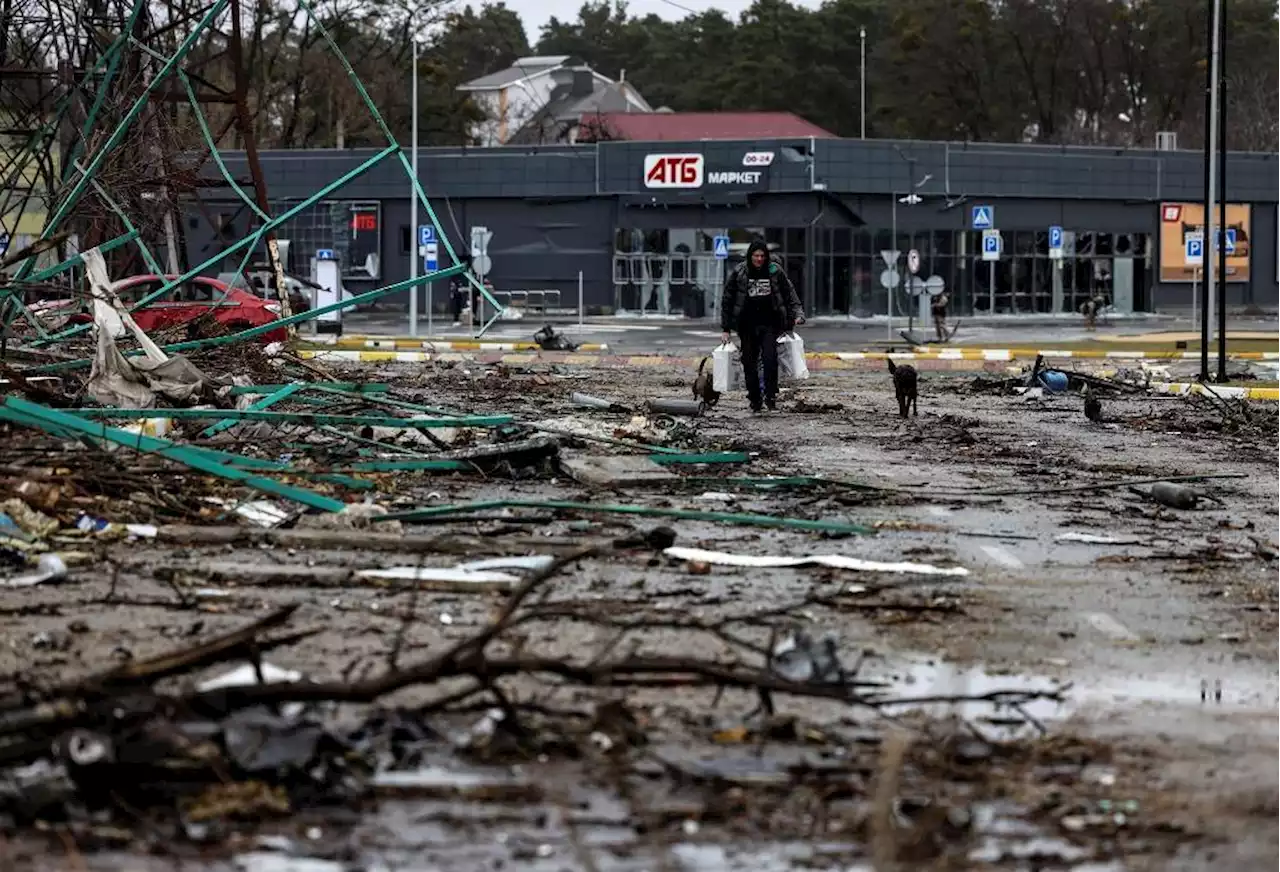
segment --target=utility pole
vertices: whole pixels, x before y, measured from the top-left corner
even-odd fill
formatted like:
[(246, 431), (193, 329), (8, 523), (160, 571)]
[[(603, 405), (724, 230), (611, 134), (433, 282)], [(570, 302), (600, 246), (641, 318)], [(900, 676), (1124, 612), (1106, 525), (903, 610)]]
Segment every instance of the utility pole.
[[(420, 244), (417, 187), (419, 175), (418, 160), (419, 104), (418, 93), (418, 42), (416, 29), (417, 23), (417, 9), (416, 5), (411, 8), (412, 21), (409, 30), (412, 42), (411, 127), (411, 157), (412, 177), (409, 188), (409, 195), (411, 203), (410, 242), (410, 279), (416, 279), (418, 275), (419, 248)], [(414, 283), (409, 290), (409, 337), (418, 337), (418, 286)]]
[(859, 32), (860, 44), (860, 139), (866, 139), (866, 28), (862, 27)]
[(1215, 229), (1214, 207), (1217, 199), (1215, 163), (1218, 129), (1219, 74), (1219, 28), (1221, 24), (1221, 0), (1211, 0), (1209, 7), (1208, 47), (1210, 61), (1206, 72), (1207, 78), (1204, 160), (1206, 185), (1204, 212), (1204, 243), (1207, 249), (1204, 259), (1204, 293), (1202, 302), (1201, 341), (1201, 381), (1209, 382), (1209, 347), (1212, 335), (1212, 327), (1215, 259), (1213, 246), (1225, 247), (1225, 238), (1219, 243)]
[(1226, 312), (1227, 308), (1227, 186), (1227, 110), (1226, 79), (1227, 7), (1226, 0), (1218, 0), (1218, 78), (1218, 145), (1219, 223), (1221, 240), (1218, 256), (1218, 311), (1217, 315), (1218, 337), (1218, 365), (1217, 380), (1221, 383), (1227, 380), (1227, 360), (1226, 356), (1227, 334)]

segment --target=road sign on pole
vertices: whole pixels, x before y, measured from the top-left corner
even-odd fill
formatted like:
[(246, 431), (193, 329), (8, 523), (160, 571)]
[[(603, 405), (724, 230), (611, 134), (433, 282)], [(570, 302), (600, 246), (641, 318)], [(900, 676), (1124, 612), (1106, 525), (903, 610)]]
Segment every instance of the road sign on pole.
[(718, 259), (727, 259), (729, 256), (729, 249), (730, 241), (728, 236), (714, 236), (713, 247), (714, 256)]
[(426, 272), (430, 273), (438, 271), (439, 267), (438, 254), (438, 245), (435, 241), (424, 244), (424, 260)]
[[(1236, 232), (1235, 228), (1227, 228), (1226, 233), (1226, 246), (1225, 253), (1229, 256), (1234, 256), (1236, 247)], [(1220, 242), (1223, 237), (1220, 228), (1215, 234), (1215, 239)]]
[(979, 230), (986, 230), (994, 228), (994, 207), (987, 205), (979, 205), (973, 207), (971, 213), (971, 223), (972, 229)]
[(881, 250), (881, 255), (884, 262), (890, 268), (895, 267), (901, 255), (900, 250)]
[(418, 229), (418, 246), (424, 246), (437, 242), (435, 227), (431, 225), (421, 225)]
[(1048, 241), (1049, 255), (1050, 259), (1062, 259), (1064, 251), (1064, 235), (1062, 226), (1053, 225), (1049, 227), (1049, 237)]
[(1001, 250), (1001, 239), (999, 231), (994, 229), (983, 230), (982, 245), (983, 243), (982, 258), (983, 261), (999, 261)]
[(1203, 245), (1203, 237), (1199, 234), (1188, 234), (1184, 241), (1184, 261), (1187, 266), (1191, 266), (1198, 267), (1203, 265), (1204, 252)]

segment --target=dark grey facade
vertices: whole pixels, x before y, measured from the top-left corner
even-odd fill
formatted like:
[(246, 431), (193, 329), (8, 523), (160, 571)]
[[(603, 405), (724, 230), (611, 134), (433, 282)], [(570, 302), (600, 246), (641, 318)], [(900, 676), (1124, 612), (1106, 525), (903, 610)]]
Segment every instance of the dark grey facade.
[[(420, 175), (440, 228), (458, 253), (468, 247), (471, 227), (489, 228), (490, 277), (497, 290), (559, 289), (564, 306), (576, 306), (579, 272), (588, 312), (633, 311), (702, 314), (713, 312), (725, 265), (714, 253), (715, 237), (728, 236), (735, 255), (756, 235), (767, 239), (801, 289), (810, 313), (878, 314), (890, 307), (881, 251), (902, 251), (892, 304), (898, 314), (911, 304), (905, 253), (917, 251), (918, 279), (940, 278), (958, 313), (1072, 311), (1086, 297), (1102, 293), (1121, 310), (1156, 311), (1188, 306), (1192, 296), (1191, 271), (1184, 268), (1182, 236), (1200, 220), (1194, 204), (1203, 199), (1203, 166), (1199, 153), (986, 144), (801, 139), (746, 142), (653, 143), (611, 142), (594, 145), (421, 150)], [(368, 290), (408, 277), (410, 250), (408, 179), (400, 155), (394, 153), (284, 226), (294, 271), (305, 272), (314, 248), (338, 247), (352, 291)], [(1229, 304), (1277, 306), (1277, 196), (1280, 162), (1276, 154), (1232, 153), (1228, 159), (1226, 194), (1239, 243), (1230, 267)], [(374, 156), (373, 151), (264, 152), (264, 171), (276, 214)], [(235, 240), (248, 230), (251, 214), (229, 197), (191, 216), (186, 236), (192, 263), (205, 262), (220, 250), (209, 220), (222, 223), (222, 240)], [(973, 224), (973, 208), (987, 205), (1002, 238), (1001, 259), (994, 263), (981, 260), (982, 234)], [(1049, 226), (1065, 230), (1063, 258), (1050, 258)], [(227, 161), (238, 179), (249, 175), (242, 157)], [(664, 162), (655, 156), (691, 156), (701, 159)], [(436, 288), (436, 308), (445, 309), (445, 294)], [(1185, 210), (1162, 210), (1162, 204), (1189, 204)]]

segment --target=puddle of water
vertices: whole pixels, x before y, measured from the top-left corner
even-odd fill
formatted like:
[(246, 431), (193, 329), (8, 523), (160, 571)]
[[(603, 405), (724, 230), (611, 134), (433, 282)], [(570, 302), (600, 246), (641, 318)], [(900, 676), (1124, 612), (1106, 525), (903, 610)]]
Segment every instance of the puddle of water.
[[(690, 872), (794, 872), (798, 869), (812, 868), (819, 858), (836, 852), (847, 853), (854, 851), (856, 846), (850, 844), (832, 845), (793, 843), (765, 845), (744, 850), (717, 844), (703, 844), (685, 843), (672, 846), (671, 854), (683, 870)], [(874, 872), (874, 867), (868, 863), (858, 862), (851, 865), (822, 864), (819, 868), (840, 872)]]
[[(1210, 713), (1251, 712), (1273, 712), (1280, 703), (1280, 687), (1275, 674), (1266, 676), (1238, 671), (1223, 678), (1203, 679), (1197, 674), (1146, 677), (1114, 675), (1090, 676), (1065, 682), (1042, 675), (992, 673), (982, 666), (962, 666), (937, 660), (914, 660), (881, 674), (869, 672), (869, 677), (887, 679), (895, 685), (888, 695), (916, 697), (957, 696), (981, 696), (1005, 691), (1063, 693), (1063, 702), (1041, 699), (1021, 704), (1020, 709), (1039, 721), (1060, 720), (1075, 714), (1099, 713), (1111, 709), (1126, 709), (1137, 705), (1190, 707)], [(1008, 707), (988, 702), (926, 703), (910, 708), (935, 716), (957, 715), (968, 719), (993, 721), (998, 725), (1019, 715)]]
[(236, 856), (234, 861), (237, 869), (243, 872), (349, 872), (347, 864), (320, 859), (290, 856), (267, 852), (252, 852)]
[[(872, 674), (868, 677), (892, 681), (894, 686), (885, 696), (918, 697), (978, 697), (1005, 692), (1028, 692), (1053, 693), (1061, 691), (1062, 683), (1048, 677), (990, 673), (984, 667), (965, 667), (944, 661), (924, 660), (910, 662), (883, 675)], [(1002, 732), (1018, 733), (1021, 727), (1033, 729), (1019, 712), (1007, 705), (984, 701), (962, 701), (901, 706), (934, 717), (954, 716), (1000, 728)], [(1032, 718), (1041, 721), (1064, 718), (1070, 711), (1067, 704), (1049, 699), (1035, 699), (1020, 704), (1019, 708)]]

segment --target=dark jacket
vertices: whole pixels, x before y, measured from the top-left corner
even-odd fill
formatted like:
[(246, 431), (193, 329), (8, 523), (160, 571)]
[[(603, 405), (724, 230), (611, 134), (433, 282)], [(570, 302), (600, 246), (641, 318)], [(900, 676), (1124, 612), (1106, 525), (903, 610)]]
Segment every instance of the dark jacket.
[[(781, 266), (769, 259), (766, 266), (771, 282), (771, 300), (775, 317), (774, 328), (780, 333), (791, 332), (803, 312), (795, 287)], [(747, 295), (751, 253), (757, 247), (754, 243), (749, 250), (746, 260), (731, 272), (725, 283), (721, 304), (721, 329), (726, 332), (739, 329)]]

